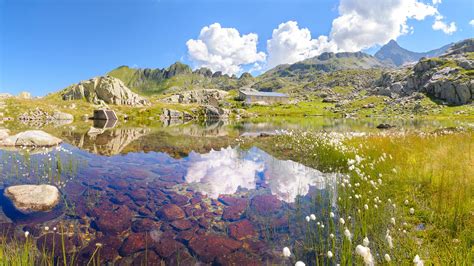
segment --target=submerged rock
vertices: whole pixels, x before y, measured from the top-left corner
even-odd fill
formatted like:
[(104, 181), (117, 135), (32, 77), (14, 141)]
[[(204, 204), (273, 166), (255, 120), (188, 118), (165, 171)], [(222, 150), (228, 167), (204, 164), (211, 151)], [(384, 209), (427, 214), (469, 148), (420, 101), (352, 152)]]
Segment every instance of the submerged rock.
[(11, 186), (5, 189), (5, 196), (9, 198), (12, 201), (15, 208), (22, 212), (48, 211), (55, 207), (59, 203), (60, 195), (59, 190), (55, 186), (47, 185), (19, 185), (17, 186)]
[(210, 263), (214, 261), (218, 257), (227, 255), (238, 249), (242, 246), (242, 242), (238, 241), (223, 236), (212, 234), (194, 237), (189, 243), (189, 248), (197, 255), (200, 260), (206, 263)]
[(25, 131), (12, 136), (7, 137), (0, 141), (0, 146), (10, 146), (8, 147), (17, 146), (27, 146), (32, 147), (30, 146), (41, 147), (49, 147), (59, 145), (62, 141), (62, 140), (51, 135), (43, 131), (37, 130), (32, 130), (28, 131)]
[(157, 211), (157, 216), (162, 219), (169, 221), (172, 221), (182, 219), (185, 217), (185, 212), (178, 206), (174, 204), (167, 204)]

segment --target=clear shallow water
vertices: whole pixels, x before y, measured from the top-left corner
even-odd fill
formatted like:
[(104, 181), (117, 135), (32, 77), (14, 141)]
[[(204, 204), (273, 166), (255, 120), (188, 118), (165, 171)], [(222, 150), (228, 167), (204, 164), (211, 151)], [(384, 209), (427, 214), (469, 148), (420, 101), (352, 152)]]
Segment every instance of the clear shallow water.
[[(16, 212), (7, 199), (1, 198), (2, 210), (0, 217), (2, 229), (12, 235), (22, 236), (27, 229), (37, 241), (39, 248), (55, 249), (54, 243), (57, 233), (51, 233), (52, 228), (67, 228), (67, 251), (77, 256), (79, 263), (88, 261), (98, 242), (102, 244), (101, 259), (108, 262), (119, 261), (125, 264), (142, 262), (146, 253), (148, 262), (163, 260), (172, 265), (189, 265), (196, 261), (221, 264), (241, 264), (282, 263), (281, 249), (302, 238), (304, 231), (304, 216), (318, 212), (321, 207), (335, 208), (335, 195), (331, 188), (335, 185), (336, 175), (324, 173), (292, 161), (275, 158), (268, 153), (255, 147), (246, 150), (240, 149), (236, 140), (243, 134), (302, 128), (311, 130), (372, 131), (379, 121), (331, 120), (320, 120), (307, 124), (300, 124), (289, 121), (209, 125), (205, 127), (193, 125), (165, 128), (120, 127), (108, 129), (71, 125), (48, 130), (53, 134), (64, 139), (65, 143), (56, 148), (29, 151), (0, 150), (0, 185), (2, 189), (10, 185), (47, 183), (58, 186), (62, 194), (62, 202), (52, 212), (24, 215)], [(425, 122), (398, 123), (399, 127), (433, 129), (445, 124)]]
[[(277, 264), (281, 261), (280, 251), (283, 246), (296, 239), (299, 234), (289, 225), (293, 215), (288, 214), (295, 208), (295, 199), (326, 193), (325, 189), (335, 182), (335, 175), (323, 173), (292, 161), (276, 159), (266, 152), (255, 147), (245, 150), (240, 149), (233, 138), (227, 137), (220, 139), (214, 135), (207, 139), (196, 133), (200, 142), (196, 143), (192, 133), (181, 137), (145, 129), (113, 129), (106, 131), (91, 129), (84, 134), (72, 131), (60, 135), (67, 141), (59, 147), (49, 149), (0, 151), (0, 172), (2, 188), (18, 184), (53, 184), (60, 188), (62, 195), (61, 203), (51, 212), (24, 215), (16, 211), (6, 198), (1, 198), (2, 212), (0, 218), (3, 227), (20, 236), (27, 230), (37, 240), (39, 248), (54, 249), (52, 228), (68, 228), (67, 248), (83, 262), (87, 262), (97, 241), (104, 245), (102, 261), (121, 261), (126, 264), (142, 260), (146, 250), (152, 252), (153, 260), (162, 260), (175, 265), (179, 259), (183, 265), (196, 261), (204, 262), (258, 264), (263, 260)], [(186, 141), (192, 142), (197, 148), (187, 145)], [(51, 228), (47, 233), (45, 227)]]

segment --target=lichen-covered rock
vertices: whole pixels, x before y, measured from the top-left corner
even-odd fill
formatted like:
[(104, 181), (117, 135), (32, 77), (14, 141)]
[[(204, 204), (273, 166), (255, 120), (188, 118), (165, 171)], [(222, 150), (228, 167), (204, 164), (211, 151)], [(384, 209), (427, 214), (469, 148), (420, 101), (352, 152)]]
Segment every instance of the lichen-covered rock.
[(96, 104), (104, 104), (102, 103), (119, 105), (140, 106), (144, 106), (149, 104), (148, 100), (131, 91), (122, 81), (116, 78), (108, 76), (103, 77), (98, 77), (78, 83), (67, 88), (61, 93), (63, 100), (76, 100), (85, 99), (89, 102)]
[(59, 190), (55, 186), (47, 185), (18, 185), (16, 186), (11, 186), (5, 189), (5, 196), (9, 198), (12, 201), (15, 208), (21, 212), (28, 213), (38, 211), (48, 211), (55, 207), (59, 203), (60, 195)]

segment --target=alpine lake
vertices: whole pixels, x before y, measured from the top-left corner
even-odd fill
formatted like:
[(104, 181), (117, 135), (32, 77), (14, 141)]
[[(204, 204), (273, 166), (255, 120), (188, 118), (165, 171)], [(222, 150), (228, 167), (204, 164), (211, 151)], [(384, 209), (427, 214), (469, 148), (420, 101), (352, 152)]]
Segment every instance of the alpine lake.
[[(50, 211), (26, 214), (18, 211), (4, 195), (1, 199), (0, 225), (3, 249), (29, 249), (36, 264), (47, 265), (293, 265), (299, 260), (309, 265), (342, 265), (363, 264), (370, 258), (375, 264), (412, 265), (416, 254), (428, 265), (472, 265), (474, 234), (474, 185), (474, 120), (342, 119), (314, 117), (302, 119), (284, 119), (249, 121), (217, 121), (204, 123), (135, 125), (129, 122), (106, 124), (89, 121), (63, 125), (41, 125), (40, 129), (63, 140), (59, 147), (0, 149), (0, 187), (2, 191), (9, 186), (25, 184), (48, 184), (59, 188), (61, 196), (60, 203)], [(2, 126), (18, 133), (38, 125), (7, 123)], [(389, 129), (376, 129), (380, 123), (395, 125)], [(358, 246), (371, 248), (368, 254)]]

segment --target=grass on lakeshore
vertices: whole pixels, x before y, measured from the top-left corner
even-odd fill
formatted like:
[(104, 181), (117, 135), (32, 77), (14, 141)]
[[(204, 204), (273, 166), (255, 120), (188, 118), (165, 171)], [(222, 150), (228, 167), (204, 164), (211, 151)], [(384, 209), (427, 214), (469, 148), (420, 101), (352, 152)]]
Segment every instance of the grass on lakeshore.
[[(412, 264), (415, 255), (419, 255), (425, 263), (439, 265), (470, 265), (473, 259), (474, 227), (474, 201), (472, 196), (474, 191), (474, 131), (457, 133), (383, 133), (364, 135), (356, 135), (340, 138), (337, 134), (327, 133), (300, 133), (278, 137), (274, 140), (263, 141), (258, 144), (268, 151), (272, 150), (278, 157), (289, 158), (327, 172), (337, 171), (348, 175), (339, 180), (336, 187), (338, 199), (336, 209), (318, 200), (314, 200), (315, 210), (321, 209), (316, 221), (327, 226), (322, 228), (314, 222), (306, 223), (304, 216), (296, 217), (307, 230), (305, 241), (290, 243), (297, 259), (316, 265), (322, 265), (331, 261), (335, 263), (359, 263), (368, 258), (357, 255), (355, 251), (357, 245), (362, 245), (364, 237), (368, 237), (371, 257), (377, 264), (381, 263), (397, 265), (404, 264)], [(384, 260), (385, 253), (390, 257), (391, 263)], [(331, 251), (335, 257), (329, 258), (326, 251)], [(329, 218), (331, 210), (335, 212), (335, 218)], [(334, 241), (327, 236), (331, 233), (335, 235)], [(350, 240), (345, 235), (346, 228), (350, 235)], [(337, 218), (343, 218), (345, 223), (341, 224)], [(391, 249), (388, 240), (394, 244)]]

